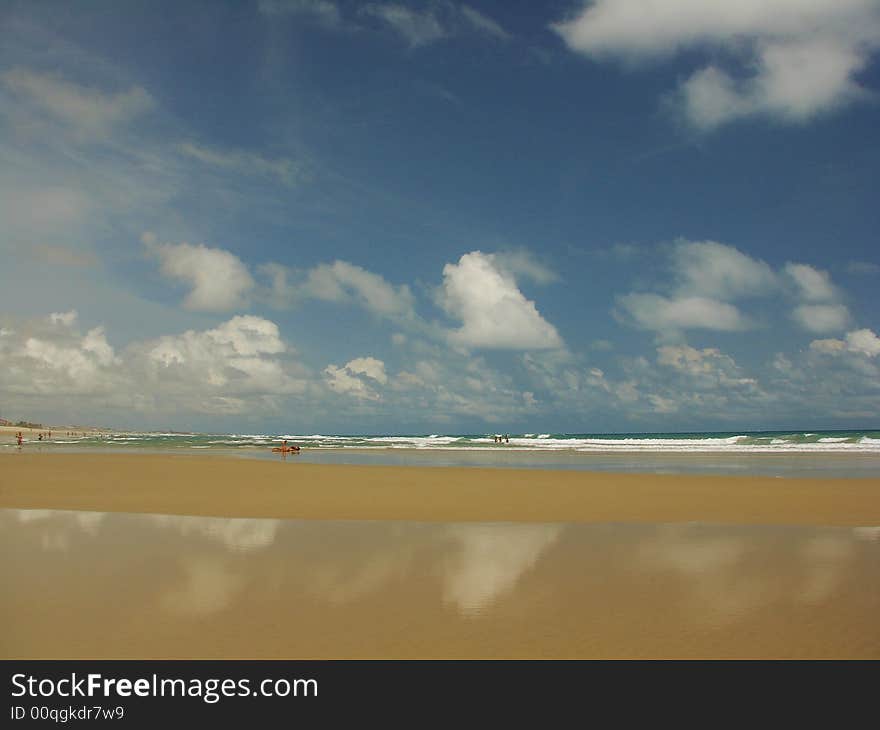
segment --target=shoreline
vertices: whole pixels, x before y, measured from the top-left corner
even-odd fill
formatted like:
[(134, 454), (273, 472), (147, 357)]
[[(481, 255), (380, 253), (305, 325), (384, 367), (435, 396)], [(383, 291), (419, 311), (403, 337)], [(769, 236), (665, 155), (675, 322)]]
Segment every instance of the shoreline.
[(15, 454), (1, 456), (4, 476), (0, 489), (0, 509), (44, 509), (310, 520), (383, 520), (429, 522), (596, 522), (757, 524), (844, 526), (880, 526), (880, 478), (827, 478), (706, 475), (681, 475), (468, 467), (390, 466), (296, 463), (190, 455), (140, 454)]

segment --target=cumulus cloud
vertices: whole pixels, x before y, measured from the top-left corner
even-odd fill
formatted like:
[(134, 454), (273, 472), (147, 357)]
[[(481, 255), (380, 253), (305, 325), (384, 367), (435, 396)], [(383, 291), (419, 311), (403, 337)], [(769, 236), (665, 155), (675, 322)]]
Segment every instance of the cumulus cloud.
[(847, 333), (846, 337), (847, 349), (853, 352), (860, 353), (870, 357), (875, 357), (880, 355), (880, 338), (870, 329), (865, 328)]
[(439, 303), (449, 315), (462, 321), (462, 327), (449, 333), (449, 342), (466, 347), (504, 349), (542, 349), (563, 347), (563, 342), (555, 327), (541, 316), (533, 301), (527, 299), (519, 289), (513, 275), (500, 264), (495, 255), (474, 251), (463, 255), (456, 264), (447, 264), (443, 271), (444, 280), (439, 295)]
[(855, 330), (847, 333), (844, 340), (832, 339), (813, 340), (810, 344), (811, 350), (821, 353), (835, 355), (845, 353), (851, 353), (860, 354), (872, 358), (880, 356), (880, 338), (872, 330), (865, 328), (859, 330)]
[(407, 285), (395, 287), (380, 276), (354, 264), (338, 260), (330, 264), (321, 264), (309, 270), (306, 281), (302, 285), (299, 295), (304, 297), (337, 302), (354, 301), (375, 314), (382, 316), (408, 318), (414, 316), (412, 293)]
[(639, 328), (663, 332), (691, 329), (704, 329), (724, 331), (738, 331), (750, 328), (752, 324), (734, 305), (703, 297), (685, 297), (674, 299), (651, 293), (633, 293), (617, 297), (618, 306), (631, 318), (633, 324)]
[(383, 361), (368, 356), (354, 359), (347, 363), (345, 367), (351, 372), (355, 374), (362, 374), (384, 385), (388, 380)]
[(711, 66), (695, 73), (680, 87), (679, 96), (686, 116), (697, 128), (710, 129), (740, 117), (764, 115), (790, 122), (806, 121), (820, 113), (831, 110), (868, 95), (852, 78), (867, 65), (868, 56), (846, 41), (813, 38), (763, 44), (756, 53), (757, 76), (745, 81), (738, 81), (719, 68)]
[(77, 317), (76, 310), (63, 313), (52, 313), (44, 322), (25, 327), (21, 330), (3, 330), (4, 342), (0, 344), (0, 369), (3, 373), (0, 385), (4, 391), (21, 395), (55, 394), (62, 395), (90, 394), (106, 392), (116, 386), (119, 376), (115, 368), (121, 362), (106, 337), (103, 327), (96, 327), (81, 335), (75, 328)]
[(665, 333), (674, 333), (689, 329), (704, 329), (724, 331), (738, 331), (751, 328), (754, 324), (730, 301), (742, 298), (767, 295), (778, 287), (778, 277), (766, 262), (748, 256), (732, 246), (713, 241), (692, 241), (681, 239), (667, 249), (671, 280), (665, 287), (671, 295), (632, 292), (617, 298), (617, 313), (639, 328)]
[(207, 400), (206, 410), (222, 405), (224, 410), (234, 410), (239, 401), (224, 402), (225, 397), (235, 397), (248, 394), (285, 394), (301, 392), (304, 383), (286, 370), (281, 360), (274, 356), (288, 351), (275, 322), (254, 316), (236, 316), (215, 328), (202, 331), (189, 330), (181, 334), (164, 336), (138, 346), (139, 359), (145, 367), (149, 384), (159, 391), (187, 391), (209, 395), (214, 401)]
[(282, 339), (277, 324), (259, 317), (238, 315), (208, 330), (193, 330), (132, 342), (120, 350), (112, 346), (102, 326), (93, 327), (82, 333), (73, 319), (52, 321), (48, 318), (18, 323), (14, 330), (3, 328), (0, 340), (0, 392), (4, 392), (5, 406), (27, 412), (35, 408), (57, 412), (60, 402), (82, 414), (118, 412), (125, 413), (226, 414), (267, 413), (277, 408), (280, 398), (305, 395), (310, 381), (309, 373), (293, 359), (294, 351)]
[(796, 285), (799, 295), (805, 300), (811, 302), (824, 302), (834, 300), (837, 295), (828, 273), (808, 265), (788, 262), (784, 268), (784, 272)]
[(169, 277), (184, 281), (193, 287), (183, 302), (187, 308), (202, 311), (227, 311), (243, 305), (247, 294), (254, 286), (254, 282), (246, 266), (237, 256), (226, 250), (208, 247), (203, 244), (193, 245), (186, 243), (174, 244), (170, 243), (160, 244), (152, 233), (145, 233), (142, 238), (145, 245), (160, 260), (162, 273)]
[(49, 320), (50, 322), (68, 327), (72, 326), (76, 321), (78, 317), (78, 314), (76, 310), (69, 310), (71, 311), (60, 313), (54, 312), (49, 314)]
[(660, 365), (672, 368), (695, 378), (699, 378), (725, 387), (734, 386), (756, 386), (756, 381), (752, 378), (745, 378), (740, 375), (740, 369), (732, 358), (716, 348), (697, 349), (686, 345), (679, 346), (662, 346), (657, 349), (657, 361)]
[(673, 245), (672, 260), (676, 275), (679, 279), (678, 290), (680, 294), (715, 298), (723, 301), (741, 297), (767, 294), (777, 286), (777, 278), (768, 264), (745, 254), (732, 246), (712, 241), (697, 242), (682, 240)]
[(802, 328), (814, 333), (824, 333), (844, 330), (850, 319), (849, 312), (846, 306), (841, 304), (818, 304), (816, 305), (800, 305), (793, 310), (792, 317)]
[(737, 331), (751, 328), (755, 324), (732, 302), (750, 297), (787, 295), (794, 300), (791, 318), (802, 328), (817, 334), (844, 330), (850, 322), (850, 311), (840, 300), (843, 296), (826, 272), (804, 263), (789, 262), (777, 272), (765, 262), (747, 255), (732, 246), (712, 241), (695, 241), (680, 240), (668, 248), (670, 280), (657, 286), (670, 294), (632, 292), (617, 298), (617, 316), (642, 329), (654, 330), (662, 335), (680, 334), (684, 330), (697, 328), (724, 331)]
[(380, 360), (372, 357), (360, 357), (352, 360), (341, 367), (330, 364), (324, 370), (325, 382), (328, 387), (335, 392), (347, 395), (363, 400), (380, 400), (381, 396), (371, 387), (366, 378), (384, 386), (388, 381), (384, 363)]
[(721, 51), (733, 74), (715, 63), (694, 72), (678, 91), (678, 101), (688, 120), (697, 128), (708, 129), (741, 117), (763, 115), (790, 122), (802, 121), (867, 95), (856, 79), (880, 45), (880, 9), (874, 0), (787, 0), (771, 3), (760, 0), (744, 0), (734, 3), (670, 0), (649, 3), (642, 0), (594, 0), (575, 16), (552, 26), (572, 50), (596, 59), (614, 58), (629, 62), (668, 57), (689, 50)]
[(838, 301), (840, 294), (832, 282), (829, 273), (805, 264), (788, 262), (784, 268), (784, 272), (794, 287), (797, 296), (803, 303), (795, 307), (792, 312), (792, 317), (802, 328), (814, 333), (826, 333), (844, 330), (850, 321), (849, 309)]
[(43, 112), (71, 126), (80, 134), (91, 137), (102, 135), (117, 126), (125, 124), (152, 109), (156, 105), (149, 93), (139, 86), (133, 86), (126, 91), (111, 93), (73, 83), (57, 76), (22, 68), (14, 68), (0, 75), (0, 83), (19, 98), (25, 99)]

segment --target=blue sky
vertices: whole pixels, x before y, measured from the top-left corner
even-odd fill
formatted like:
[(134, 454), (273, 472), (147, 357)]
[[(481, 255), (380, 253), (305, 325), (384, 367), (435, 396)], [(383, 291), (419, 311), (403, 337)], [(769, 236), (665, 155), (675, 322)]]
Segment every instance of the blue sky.
[(0, 13), (0, 416), (135, 427), (318, 432), (647, 431), (875, 426), (880, 399), (877, 204), (880, 2), (873, 0), (718, 1), (470, 2), (359, 3), (330, 0), (266, 0), (250, 3), (2, 2)]

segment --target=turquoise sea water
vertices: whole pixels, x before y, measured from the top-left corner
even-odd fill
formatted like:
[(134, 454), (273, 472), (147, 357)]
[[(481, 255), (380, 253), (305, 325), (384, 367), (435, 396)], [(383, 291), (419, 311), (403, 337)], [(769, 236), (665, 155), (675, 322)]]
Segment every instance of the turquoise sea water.
[[(156, 433), (131, 432), (94, 435), (70, 435), (54, 432), (51, 439), (39, 441), (34, 433), (22, 446), (22, 451), (67, 452), (109, 451), (116, 452), (216, 453), (251, 458), (281, 458), (270, 450), (284, 438), (303, 449), (289, 460), (325, 463), (396, 464), (568, 469), (662, 473), (702, 473), (767, 474), (783, 476), (880, 476), (880, 430), (828, 431), (797, 431), (684, 433), (566, 434), (540, 433), (510, 434), (499, 444), (492, 434), (351, 435)], [(11, 441), (1, 447), (3, 451), (17, 450)]]
[[(96, 435), (70, 435), (54, 432), (51, 440), (37, 442), (33, 435), (28, 443), (47, 443), (52, 446), (100, 447), (105, 448), (119, 447), (157, 449), (258, 449), (277, 444), (283, 438), (309, 449), (353, 449), (491, 450), (601, 452), (658, 452), (817, 453), (880, 453), (880, 430), (853, 431), (809, 431), (672, 433), (572, 434), (436, 434), (402, 435), (243, 434), (155, 433), (127, 432)], [(495, 435), (502, 435), (505, 440), (500, 444), (495, 441)]]

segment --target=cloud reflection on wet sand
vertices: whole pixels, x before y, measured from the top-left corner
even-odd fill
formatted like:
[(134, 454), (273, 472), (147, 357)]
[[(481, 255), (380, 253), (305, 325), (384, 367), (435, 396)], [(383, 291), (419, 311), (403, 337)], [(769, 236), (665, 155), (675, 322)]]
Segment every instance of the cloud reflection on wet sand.
[(880, 552), (880, 528), (735, 527), (697, 524), (627, 525), (285, 521), (25, 510), (0, 510), (0, 576), (10, 589), (0, 603), (7, 627), (0, 649), (1, 656), (699, 656), (880, 656), (880, 588), (874, 572)]

